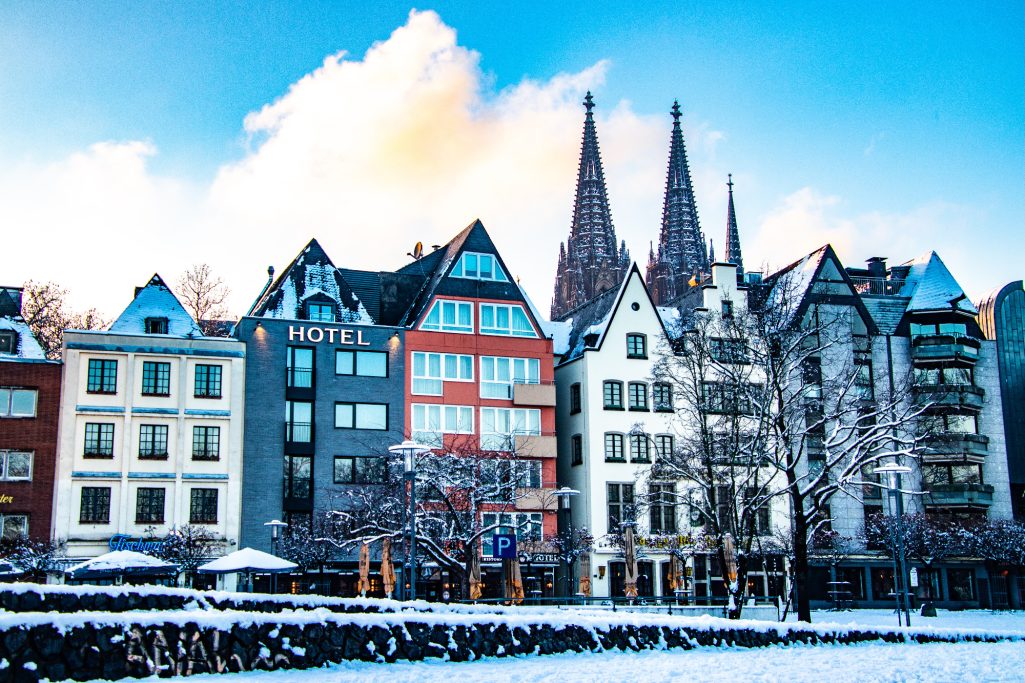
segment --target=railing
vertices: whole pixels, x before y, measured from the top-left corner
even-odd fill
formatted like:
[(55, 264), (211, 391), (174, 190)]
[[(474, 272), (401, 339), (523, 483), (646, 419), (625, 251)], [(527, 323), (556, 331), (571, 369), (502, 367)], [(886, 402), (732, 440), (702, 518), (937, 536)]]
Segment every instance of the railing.
[(285, 422), (285, 438), (286, 442), (299, 443), (310, 443), (312, 439), (312, 424), (308, 422)]
[(287, 369), (287, 386), (291, 388), (312, 388), (312, 368), (291, 367)]
[(904, 284), (905, 280), (891, 279), (883, 277), (870, 277), (852, 276), (851, 279), (855, 289), (859, 294), (873, 296), (897, 296)]

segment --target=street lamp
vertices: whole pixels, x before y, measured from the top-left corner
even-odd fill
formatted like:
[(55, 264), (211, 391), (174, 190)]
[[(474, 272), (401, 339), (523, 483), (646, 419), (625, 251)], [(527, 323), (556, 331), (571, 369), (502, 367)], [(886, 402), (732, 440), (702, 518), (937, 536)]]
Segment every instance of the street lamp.
[(406, 564), (409, 568), (408, 579), (410, 599), (416, 599), (416, 585), (417, 570), (416, 563), (416, 541), (415, 494), (416, 456), (431, 451), (431, 447), (418, 444), (410, 440), (405, 440), (401, 444), (390, 446), (388, 451), (401, 455), (403, 459), (403, 466), (404, 480), (409, 483), (410, 497), (408, 518), (409, 524), (409, 541), (406, 554)]
[(567, 564), (564, 575), (566, 578), (566, 598), (571, 597), (573, 590), (573, 578), (572, 573), (574, 557), (573, 553), (575, 549), (575, 541), (573, 535), (573, 529), (571, 509), (571, 498), (581, 492), (565, 486), (553, 492), (559, 501), (559, 509), (567, 521), (568, 533), (568, 544), (566, 552), (562, 553), (567, 560)]
[(898, 625), (901, 625), (901, 611), (903, 606), (905, 625), (910, 626), (910, 611), (903, 541), (903, 498), (901, 490), (901, 476), (912, 472), (911, 467), (895, 464), (888, 464), (875, 469), (874, 473), (878, 475), (885, 475), (887, 488), (891, 505), (891, 509), (894, 513), (896, 522), (896, 543), (894, 549), (895, 590), (898, 619)]
[[(288, 524), (277, 519), (274, 519), (263, 524), (271, 529), (271, 549), (272, 555), (276, 555), (275, 547), (279, 536), (279, 531), (289, 526)], [(272, 574), (271, 582), (272, 584), (272, 594), (277, 592), (276, 582), (277, 584), (276, 574)]]

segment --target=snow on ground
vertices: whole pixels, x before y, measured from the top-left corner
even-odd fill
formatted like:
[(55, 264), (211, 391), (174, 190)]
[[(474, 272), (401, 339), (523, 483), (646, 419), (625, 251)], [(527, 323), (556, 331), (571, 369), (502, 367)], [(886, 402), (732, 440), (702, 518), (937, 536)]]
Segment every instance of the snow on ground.
[[(690, 651), (578, 654), (492, 659), (462, 663), (437, 661), (385, 664), (349, 662), (323, 669), (235, 674), (225, 678), (224, 674), (192, 676), (193, 683), (342, 683), (355, 680), (364, 683), (448, 683), (467, 680), (494, 683), (534, 683), (651, 682), (672, 680), (819, 682), (827, 678), (831, 683), (884, 681), (975, 682), (1021, 681), (1025, 665), (1025, 648), (1018, 642), (907, 645), (865, 644), (854, 646), (797, 646), (754, 649), (704, 648)], [(140, 680), (152, 683), (164, 680), (155, 677)]]
[[(913, 609), (911, 613), (911, 624), (913, 630), (930, 627), (961, 630), (974, 629), (1005, 632), (1016, 631), (1025, 633), (1025, 611), (1004, 611), (972, 610), (954, 611), (938, 609), (936, 617), (923, 617)], [(859, 609), (847, 611), (835, 611), (819, 610), (812, 612), (812, 621), (815, 626), (837, 624), (846, 627), (859, 626), (890, 629), (898, 625), (897, 614), (892, 609)], [(790, 615), (788, 623), (796, 621), (796, 616)]]

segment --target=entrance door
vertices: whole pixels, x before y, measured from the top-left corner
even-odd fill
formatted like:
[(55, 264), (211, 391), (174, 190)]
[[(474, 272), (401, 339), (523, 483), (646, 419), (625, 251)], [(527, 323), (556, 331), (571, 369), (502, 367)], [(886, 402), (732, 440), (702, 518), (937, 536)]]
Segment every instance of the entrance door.
[(609, 562), (610, 584), (610, 597), (615, 598), (623, 598), (625, 590), (625, 562)]

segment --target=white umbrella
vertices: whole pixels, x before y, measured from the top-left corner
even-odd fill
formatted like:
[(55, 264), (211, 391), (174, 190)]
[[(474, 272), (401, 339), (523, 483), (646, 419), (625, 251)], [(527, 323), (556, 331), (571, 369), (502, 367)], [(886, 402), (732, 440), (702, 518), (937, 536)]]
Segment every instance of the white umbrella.
[(198, 567), (198, 572), (221, 574), (240, 572), (275, 573), (287, 573), (297, 568), (298, 565), (273, 555), (251, 548), (242, 548)]
[(110, 552), (72, 566), (66, 569), (65, 573), (73, 579), (103, 578), (113, 576), (138, 575), (169, 575), (174, 574), (179, 570), (178, 565), (170, 563), (150, 555), (133, 551), (122, 550)]

